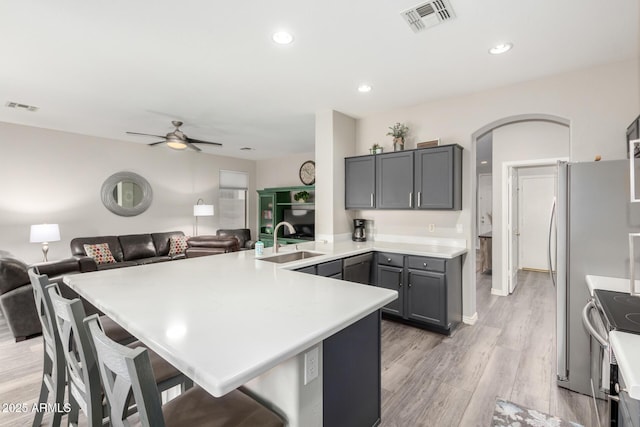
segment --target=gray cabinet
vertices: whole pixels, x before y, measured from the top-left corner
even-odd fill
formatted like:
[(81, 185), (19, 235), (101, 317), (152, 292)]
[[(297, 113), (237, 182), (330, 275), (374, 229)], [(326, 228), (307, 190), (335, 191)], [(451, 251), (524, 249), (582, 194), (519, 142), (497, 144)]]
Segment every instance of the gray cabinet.
[(345, 209), (370, 209), (375, 208), (375, 156), (360, 156), (358, 157), (345, 158)]
[(376, 285), (382, 287), (398, 291), (399, 298), (382, 308), (383, 313), (393, 319), (397, 319), (410, 324), (428, 328), (440, 332), (449, 334), (462, 319), (462, 273), (461, 256), (453, 259), (445, 259), (407, 255), (402, 255), (379, 252), (376, 257)]
[(404, 268), (382, 265), (378, 265), (377, 270), (377, 281), (376, 285), (379, 287), (393, 290), (398, 292), (398, 298), (383, 307), (382, 312), (393, 315), (402, 316), (404, 304), (404, 293), (402, 287)]
[(462, 146), (450, 145), (380, 154), (345, 158), (345, 209), (401, 209), (460, 210), (462, 206)]
[(462, 206), (462, 149), (458, 144), (424, 149), (414, 151), (414, 163), (416, 202), (416, 209), (437, 209), (460, 210)]
[(376, 160), (376, 207), (379, 209), (409, 209), (413, 208), (413, 193), (414, 189), (413, 162), (413, 151), (403, 151), (375, 156)]

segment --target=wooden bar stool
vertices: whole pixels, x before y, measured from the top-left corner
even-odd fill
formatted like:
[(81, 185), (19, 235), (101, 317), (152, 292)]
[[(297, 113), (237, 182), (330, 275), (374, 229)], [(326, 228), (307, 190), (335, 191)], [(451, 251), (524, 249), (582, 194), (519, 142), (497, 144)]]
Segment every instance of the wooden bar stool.
[(129, 426), (127, 411), (133, 397), (138, 407), (138, 413), (141, 424), (145, 427), (183, 426), (197, 427), (201, 426), (212, 427), (281, 427), (285, 425), (282, 419), (275, 413), (240, 391), (235, 390), (217, 399), (198, 386), (194, 387), (162, 406), (153, 379), (151, 362), (148, 350), (143, 348), (134, 349), (120, 345), (106, 336), (102, 330), (97, 316), (93, 315), (85, 320), (98, 362), (99, 368), (110, 410), (110, 419), (112, 426), (119, 427)]
[[(59, 335), (66, 366), (69, 404), (70, 404), (69, 425), (77, 425), (80, 409), (87, 416), (89, 426), (102, 426), (104, 417), (109, 413), (103, 406), (103, 397), (97, 363), (92, 348), (91, 340), (83, 323), (85, 316), (84, 308), (80, 299), (69, 300), (62, 297), (56, 283), (46, 287), (52, 305), (52, 323), (55, 324)], [(157, 389), (163, 391), (178, 385), (182, 385), (186, 388), (192, 385), (192, 381), (154, 352), (151, 356), (152, 381), (157, 382)], [(138, 341), (128, 344), (132, 348), (140, 347), (141, 343)]]

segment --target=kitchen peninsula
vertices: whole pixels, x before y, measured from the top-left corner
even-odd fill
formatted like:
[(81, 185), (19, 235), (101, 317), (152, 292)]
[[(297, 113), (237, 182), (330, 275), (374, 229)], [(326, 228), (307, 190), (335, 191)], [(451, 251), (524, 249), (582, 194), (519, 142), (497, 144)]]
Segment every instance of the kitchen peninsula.
[[(250, 250), (229, 254), (189, 259), (174, 263), (161, 263), (67, 276), (64, 280), (67, 284), (213, 395), (221, 396), (244, 384), (282, 411), (290, 426), (323, 426), (323, 412), (329, 409), (323, 406), (323, 342), (341, 331), (348, 333), (351, 327), (368, 337), (376, 351), (368, 357), (373, 359), (373, 384), (377, 384), (373, 404), (379, 415), (380, 308), (398, 296), (394, 291), (302, 274), (284, 269), (274, 264), (256, 259)], [(307, 365), (307, 378), (304, 374), (305, 354)]]
[[(291, 426), (326, 426), (334, 411), (344, 411), (338, 405), (368, 409), (369, 414), (355, 414), (360, 417), (380, 416), (380, 308), (398, 297), (395, 291), (291, 271), (309, 260), (281, 265), (256, 258), (251, 250), (220, 255), (189, 259), (174, 263), (162, 263), (68, 276), (64, 279), (67, 284), (213, 395), (220, 396), (240, 386), (261, 397), (282, 413)], [(304, 244), (306, 250), (310, 248), (325, 254), (314, 259), (318, 261), (372, 250), (372, 243), (356, 245), (350, 242), (343, 245)], [(341, 402), (323, 393), (331, 382), (343, 381), (345, 390), (359, 382), (342, 376), (346, 375), (366, 375), (367, 383), (362, 396), (354, 389)], [(437, 246), (403, 245), (401, 250), (436, 256)], [(444, 258), (467, 251), (460, 248), (444, 248)]]

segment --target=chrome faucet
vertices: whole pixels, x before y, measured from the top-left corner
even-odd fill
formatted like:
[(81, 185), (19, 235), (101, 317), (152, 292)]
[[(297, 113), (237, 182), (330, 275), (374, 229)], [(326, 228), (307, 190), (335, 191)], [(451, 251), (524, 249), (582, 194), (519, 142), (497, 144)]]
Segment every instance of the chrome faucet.
[(290, 234), (295, 234), (295, 229), (289, 222), (283, 221), (282, 221), (275, 226), (273, 233), (273, 253), (278, 253), (278, 246), (277, 239), (279, 227), (283, 225), (287, 226), (288, 230)]

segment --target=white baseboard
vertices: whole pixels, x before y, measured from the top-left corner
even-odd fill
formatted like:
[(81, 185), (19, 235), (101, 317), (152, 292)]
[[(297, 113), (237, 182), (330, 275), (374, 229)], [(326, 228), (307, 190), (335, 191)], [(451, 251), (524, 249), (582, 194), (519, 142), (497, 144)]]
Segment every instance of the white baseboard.
[(464, 316), (463, 314), (462, 320), (464, 324), (470, 325), (474, 325), (478, 320), (478, 313), (476, 312), (471, 316)]
[(492, 295), (503, 296), (508, 296), (508, 292), (501, 289), (491, 288), (491, 293)]

